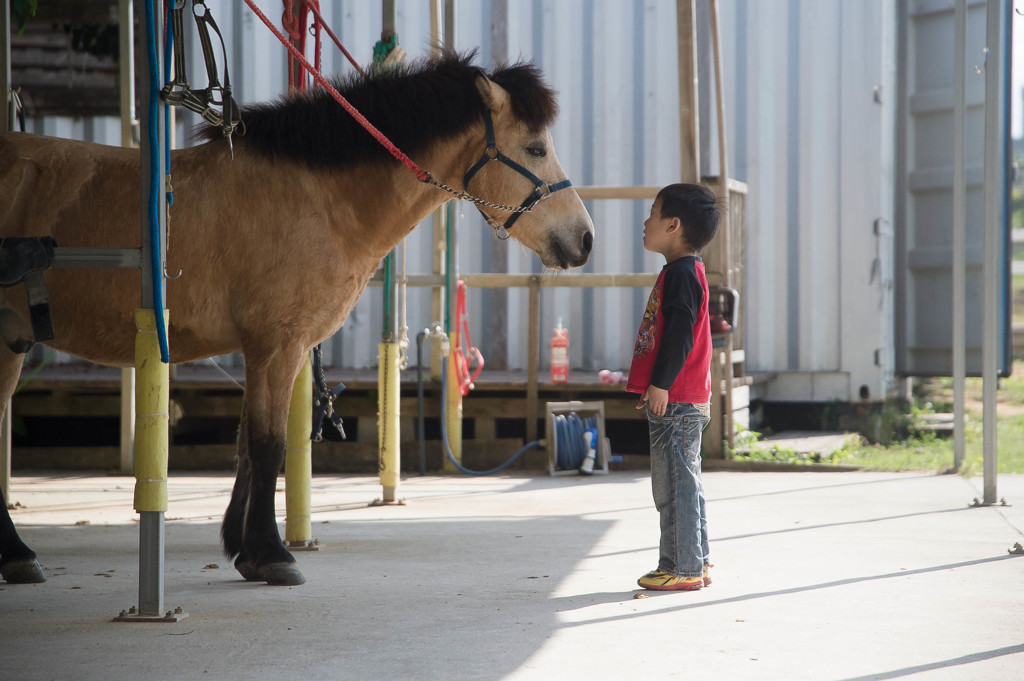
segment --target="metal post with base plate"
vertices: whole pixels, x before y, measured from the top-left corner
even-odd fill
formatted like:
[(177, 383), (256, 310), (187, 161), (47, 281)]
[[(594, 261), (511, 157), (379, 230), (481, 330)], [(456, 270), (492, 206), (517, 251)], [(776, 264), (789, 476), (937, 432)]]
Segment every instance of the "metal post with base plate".
[[(179, 608), (164, 611), (165, 514), (167, 506), (167, 485), (169, 364), (162, 362), (157, 334), (156, 302), (163, 297), (163, 274), (166, 245), (165, 142), (167, 132), (153, 98), (158, 97), (161, 54), (156, 36), (163, 35), (161, 10), (164, 4), (158, 0), (136, 0), (136, 5), (146, 16), (147, 39), (138, 43), (145, 50), (148, 66), (145, 90), (149, 105), (140, 107), (140, 190), (142, 222), (141, 277), (141, 306), (136, 312), (137, 335), (135, 348), (138, 389), (136, 394), (135, 491), (135, 508), (140, 513), (139, 570), (139, 606), (120, 613), (115, 622), (176, 622), (189, 616)], [(159, 224), (157, 243), (151, 243), (150, 211), (154, 201)], [(161, 290), (154, 290), (154, 270), (159, 278)], [(168, 313), (163, 309), (162, 314), (165, 327)]]

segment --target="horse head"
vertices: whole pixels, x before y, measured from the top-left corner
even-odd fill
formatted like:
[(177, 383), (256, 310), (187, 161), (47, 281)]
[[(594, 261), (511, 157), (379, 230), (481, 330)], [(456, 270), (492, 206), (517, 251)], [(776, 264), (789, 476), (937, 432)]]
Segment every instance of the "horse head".
[(476, 205), (500, 238), (513, 237), (538, 254), (543, 264), (550, 269), (566, 269), (586, 264), (593, 245), (594, 226), (584, 204), (569, 182), (558, 160), (548, 127), (556, 112), (552, 92), (542, 85), (535, 69), (527, 64), (502, 70), (502, 78), (513, 90), (522, 81), (532, 81), (532, 94), (524, 87), (514, 96), (505, 87), (481, 74), (477, 76), (476, 86), (485, 107), (484, 118), (488, 144), (484, 154), (466, 174), (463, 184), (467, 193), (488, 199)]

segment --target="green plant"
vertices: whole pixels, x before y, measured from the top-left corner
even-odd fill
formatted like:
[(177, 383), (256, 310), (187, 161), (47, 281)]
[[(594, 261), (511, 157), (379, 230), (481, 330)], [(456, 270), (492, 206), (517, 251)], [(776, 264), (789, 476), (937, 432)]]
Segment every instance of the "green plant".
[(761, 433), (749, 429), (741, 425), (737, 426), (734, 438), (735, 444), (735, 448), (732, 453), (735, 455), (738, 450), (743, 450), (747, 449), (761, 438)]
[(35, 16), (38, 4), (38, 0), (11, 0), (11, 14), (14, 24), (17, 28), (19, 35), (23, 32), (25, 23), (30, 19)]

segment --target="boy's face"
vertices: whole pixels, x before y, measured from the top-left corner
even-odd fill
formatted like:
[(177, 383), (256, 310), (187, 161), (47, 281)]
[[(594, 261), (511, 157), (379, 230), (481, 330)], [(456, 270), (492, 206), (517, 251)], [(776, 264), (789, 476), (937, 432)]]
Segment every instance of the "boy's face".
[(676, 218), (662, 218), (661, 199), (657, 198), (652, 206), (649, 217), (644, 221), (643, 239), (645, 250), (664, 255), (679, 249), (682, 239), (680, 221)]

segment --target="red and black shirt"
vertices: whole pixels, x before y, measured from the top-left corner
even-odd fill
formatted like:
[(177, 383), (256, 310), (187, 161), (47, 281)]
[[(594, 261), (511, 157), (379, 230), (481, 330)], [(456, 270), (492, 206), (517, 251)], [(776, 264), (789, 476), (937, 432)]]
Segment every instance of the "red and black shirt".
[(710, 365), (712, 347), (708, 311), (708, 287), (704, 264), (699, 256), (687, 256), (666, 264), (661, 271), (649, 298), (638, 333), (626, 388), (628, 392), (644, 393), (650, 384), (669, 391), (668, 401), (700, 404), (710, 402)]

